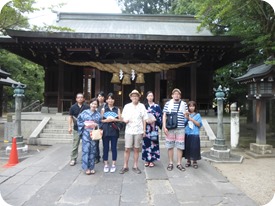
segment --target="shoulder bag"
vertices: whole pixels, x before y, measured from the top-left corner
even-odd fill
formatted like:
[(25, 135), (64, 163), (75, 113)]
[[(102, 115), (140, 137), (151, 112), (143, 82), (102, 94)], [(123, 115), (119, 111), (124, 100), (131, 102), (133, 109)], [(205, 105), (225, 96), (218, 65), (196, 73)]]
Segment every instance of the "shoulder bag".
[(166, 113), (166, 127), (169, 131), (169, 129), (173, 129), (177, 128), (177, 124), (178, 120), (177, 116), (178, 112), (181, 102), (182, 101), (180, 101), (177, 111), (177, 112)]

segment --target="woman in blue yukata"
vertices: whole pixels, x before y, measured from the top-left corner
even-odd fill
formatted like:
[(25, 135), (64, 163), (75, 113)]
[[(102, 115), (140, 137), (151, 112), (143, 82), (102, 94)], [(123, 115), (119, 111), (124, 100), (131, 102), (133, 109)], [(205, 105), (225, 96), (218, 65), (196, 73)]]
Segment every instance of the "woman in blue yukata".
[(94, 165), (95, 167), (95, 164), (96, 142), (90, 138), (90, 131), (99, 126), (101, 120), (101, 116), (99, 112), (97, 112), (98, 102), (97, 98), (93, 98), (90, 103), (90, 109), (84, 110), (79, 116), (77, 122), (78, 128), (78, 132), (82, 139), (82, 168), (85, 172), (87, 175), (94, 174), (95, 174)]
[[(143, 139), (142, 148), (142, 158), (145, 162), (144, 166), (147, 167), (153, 167), (155, 166), (154, 161), (160, 160), (160, 153), (159, 144), (158, 131), (162, 126), (162, 111), (159, 105), (153, 102), (154, 98), (153, 92), (149, 91), (148, 91), (146, 95), (147, 103), (146, 101), (145, 106), (147, 110), (148, 116), (148, 120), (146, 120), (146, 135)], [(157, 139), (156, 140), (152, 140), (152, 139), (154, 135)]]

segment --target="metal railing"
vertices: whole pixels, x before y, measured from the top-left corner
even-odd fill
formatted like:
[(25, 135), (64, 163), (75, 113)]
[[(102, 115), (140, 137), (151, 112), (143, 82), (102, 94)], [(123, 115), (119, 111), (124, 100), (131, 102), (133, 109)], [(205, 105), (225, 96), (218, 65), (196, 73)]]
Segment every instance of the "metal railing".
[(44, 103), (43, 101), (41, 104), (39, 100), (37, 100), (33, 102), (22, 109), (22, 112), (28, 112), (41, 111), (41, 108)]

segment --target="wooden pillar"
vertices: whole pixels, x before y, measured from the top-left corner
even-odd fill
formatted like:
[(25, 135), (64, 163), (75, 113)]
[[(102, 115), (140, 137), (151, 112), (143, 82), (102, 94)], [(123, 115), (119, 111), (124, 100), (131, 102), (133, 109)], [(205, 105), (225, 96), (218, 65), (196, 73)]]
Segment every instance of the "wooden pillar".
[(49, 69), (46, 67), (44, 67), (44, 105), (47, 106), (48, 106), (49, 103), (47, 94), (49, 91), (49, 90), (48, 86), (50, 82), (49, 73)]
[(101, 86), (100, 77), (101, 77), (100, 72), (97, 68), (95, 71), (95, 96), (101, 91), (101, 87), (100, 84)]
[(59, 60), (58, 69), (58, 96), (57, 100), (58, 110), (59, 113), (63, 112), (62, 109), (63, 104), (62, 100), (64, 97), (64, 63), (60, 61)]
[(191, 81), (190, 89), (192, 90), (190, 92), (191, 96), (191, 100), (196, 101), (197, 101), (197, 65), (195, 64), (194, 63), (191, 67), (190, 77)]
[(154, 101), (158, 104), (162, 103), (160, 101), (160, 73), (155, 73), (155, 86), (154, 97)]
[(3, 109), (2, 111), (3, 107), (3, 85), (0, 85), (0, 117), (2, 117), (3, 113)]
[(259, 99), (261, 100), (256, 100), (256, 120), (257, 128), (256, 143), (259, 144), (266, 144), (266, 100), (264, 99)]

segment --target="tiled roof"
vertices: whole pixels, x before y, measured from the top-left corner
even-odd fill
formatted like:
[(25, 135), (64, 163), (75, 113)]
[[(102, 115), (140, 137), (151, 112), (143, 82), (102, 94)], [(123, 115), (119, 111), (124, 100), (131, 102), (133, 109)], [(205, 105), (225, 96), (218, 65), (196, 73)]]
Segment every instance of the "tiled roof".
[[(1, 84), (4, 85), (11, 86), (13, 84), (17, 85), (20, 84), (21, 84), (21, 83), (14, 80), (8, 77), (6, 78), (0, 78), (0, 86)], [(23, 83), (22, 85), (24, 85)]]
[(199, 32), (198, 31), (198, 27), (201, 23), (192, 16), (161, 15), (140, 15), (118, 14), (102, 14), (80, 13), (60, 13), (58, 16), (57, 26), (67, 27), (72, 29), (78, 33), (89, 33), (122, 34), (150, 35), (191, 36), (213, 36), (210, 31), (205, 29)]
[(252, 80), (254, 78), (259, 78), (263, 77), (273, 71), (275, 71), (275, 67), (274, 65), (270, 65), (262, 63), (262, 64), (255, 65), (251, 67), (249, 67), (249, 69), (246, 74), (243, 75), (239, 77), (235, 78), (235, 81), (241, 82), (244, 81)]
[(0, 77), (7, 77), (11, 75), (10, 73), (6, 72), (1, 69), (0, 70)]

